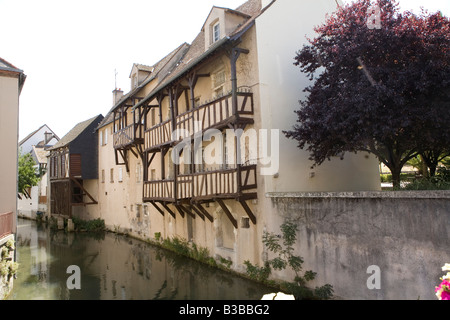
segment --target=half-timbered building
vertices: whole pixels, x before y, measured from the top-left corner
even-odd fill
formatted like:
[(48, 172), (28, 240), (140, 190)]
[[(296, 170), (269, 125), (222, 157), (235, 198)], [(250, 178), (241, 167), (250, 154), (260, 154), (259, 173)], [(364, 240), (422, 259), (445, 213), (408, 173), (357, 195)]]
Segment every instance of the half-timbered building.
[[(113, 138), (113, 145), (100, 151), (100, 168), (105, 171), (105, 185), (100, 184), (101, 214), (107, 225), (126, 229), (131, 233), (143, 238), (151, 238), (158, 234), (164, 238), (181, 237), (207, 248), (213, 256), (230, 259), (236, 269), (243, 268), (243, 261), (261, 262), (263, 251), (261, 237), (268, 224), (285, 219), (274, 212), (268, 195), (276, 193), (297, 192), (370, 190), (379, 189), (378, 163), (374, 157), (363, 154), (349, 156), (343, 161), (337, 159), (313, 169), (307, 153), (283, 136), (282, 130), (289, 130), (295, 123), (295, 112), (304, 96), (303, 90), (311, 81), (293, 65), (295, 54), (307, 41), (306, 35), (313, 36), (314, 26), (323, 22), (327, 14), (337, 9), (337, 1), (325, 0), (307, 2), (292, 0), (249, 0), (236, 9), (213, 7), (192, 44), (184, 44), (169, 55), (171, 62), (164, 71), (158, 63), (153, 68), (135, 64), (131, 73), (132, 88), (127, 96), (115, 91), (114, 95), (119, 98), (98, 131), (100, 136), (106, 132)], [(129, 183), (120, 186), (108, 184), (108, 169), (114, 182), (113, 171), (118, 169)]]
[(50, 183), (50, 210), (51, 214), (65, 217), (72, 218), (73, 210), (74, 207), (83, 207), (99, 204), (96, 197), (98, 186), (98, 137), (95, 130), (98, 125), (103, 119), (103, 115), (99, 115), (78, 124), (71, 130), (49, 150), (49, 165), (48, 172)]

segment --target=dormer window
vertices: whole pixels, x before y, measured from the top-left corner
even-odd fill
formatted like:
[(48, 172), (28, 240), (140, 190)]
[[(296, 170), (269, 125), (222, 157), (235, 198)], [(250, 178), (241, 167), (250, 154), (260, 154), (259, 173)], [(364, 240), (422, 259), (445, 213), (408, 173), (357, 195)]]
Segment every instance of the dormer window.
[(212, 38), (212, 43), (214, 43), (220, 40), (220, 23), (219, 21), (214, 24), (213, 25), (212, 30), (212, 34), (213, 40)]

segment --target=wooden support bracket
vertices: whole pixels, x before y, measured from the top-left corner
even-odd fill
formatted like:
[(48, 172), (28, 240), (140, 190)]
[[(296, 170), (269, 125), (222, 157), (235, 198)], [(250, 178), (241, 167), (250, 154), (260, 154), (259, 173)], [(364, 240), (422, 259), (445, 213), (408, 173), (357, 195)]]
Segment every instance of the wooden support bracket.
[(233, 225), (237, 230), (238, 227), (238, 223), (236, 219), (233, 216), (224, 203), (221, 199), (216, 199), (217, 203), (219, 203), (219, 204), (223, 210), (230, 220)]
[(209, 214), (205, 208), (204, 209), (200, 203), (198, 203), (192, 207), (196, 207), (212, 224), (214, 221), (213, 217)]
[(241, 200), (239, 201), (243, 208), (246, 212), (250, 219), (253, 223), (255, 226), (256, 224), (256, 218), (255, 216), (247, 204), (244, 200)]
[(162, 216), (165, 216), (164, 211), (160, 209), (154, 201), (150, 201), (150, 202), (157, 210)]
[(167, 210), (172, 217), (176, 219), (176, 215), (175, 214), (165, 203), (161, 203), (161, 204), (164, 208), (165, 209)]
[(196, 219), (196, 215), (188, 208), (180, 204), (179, 206), (183, 211), (189, 215), (194, 219)]
[(205, 221), (205, 215), (204, 215), (199, 211), (200, 210), (196, 208), (195, 205), (191, 205), (190, 208), (193, 211), (204, 221)]

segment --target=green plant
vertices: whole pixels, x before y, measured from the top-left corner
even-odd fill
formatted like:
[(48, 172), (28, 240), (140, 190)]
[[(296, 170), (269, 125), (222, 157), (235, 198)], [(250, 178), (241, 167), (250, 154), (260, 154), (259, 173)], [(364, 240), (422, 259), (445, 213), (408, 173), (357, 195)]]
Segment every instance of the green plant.
[(37, 185), (40, 179), (40, 178), (36, 171), (35, 166), (36, 164), (32, 157), (30, 153), (22, 155), (22, 154), (19, 155), (18, 164), (18, 193), (27, 194), (27, 189)]
[(4, 260), (0, 262), (0, 275), (4, 277), (7, 277), (8, 282), (9, 280), (9, 279), (17, 273), (19, 265), (17, 262), (11, 261), (6, 261)]
[(432, 177), (424, 178), (416, 180), (411, 183), (406, 185), (403, 189), (404, 190), (450, 190), (450, 171), (444, 168), (438, 170), (438, 174)]
[(15, 248), (15, 243), (13, 239), (9, 239), (6, 243), (5, 246), (11, 251), (13, 251)]
[(247, 260), (248, 261), (244, 261), (244, 265), (245, 264), (247, 269), (246, 270), (248, 276), (252, 279), (260, 282), (267, 283), (269, 277), (271, 273), (271, 270), (270, 265), (267, 261), (264, 266), (265, 267), (259, 267), (254, 265)]
[(282, 282), (281, 287), (289, 294), (293, 294), (298, 299), (330, 299), (333, 294), (333, 290), (332, 286), (328, 284), (321, 287), (317, 287), (313, 290), (307, 287), (307, 283), (315, 279), (316, 273), (312, 271), (307, 271), (302, 274), (302, 266), (304, 262), (303, 258), (294, 254), (294, 245), (297, 239), (296, 234), (298, 230), (297, 225), (291, 222), (287, 222), (281, 225), (282, 236), (271, 233), (265, 232), (263, 236), (263, 243), (269, 252), (273, 252), (276, 256), (272, 259), (266, 261), (264, 267), (253, 266), (249, 261), (244, 261), (247, 268), (247, 273), (249, 277), (260, 281), (267, 282), (272, 270), (280, 270), (291, 269), (295, 274), (294, 281), (290, 282)]
[(2, 260), (8, 257), (10, 252), (8, 248), (5, 246), (3, 246), (0, 251), (0, 260)]
[(17, 272), (19, 267), (19, 264), (17, 262), (11, 261), (7, 261), (7, 263), (9, 270), (9, 277), (10, 277), (14, 276)]
[[(161, 246), (166, 249), (176, 253), (200, 262), (208, 265), (214, 267), (218, 267), (217, 263), (214, 258), (210, 257), (209, 249), (203, 247), (199, 247), (194, 243), (178, 237), (174, 237), (172, 238), (167, 238), (157, 244)], [(225, 264), (231, 264), (227, 259)], [(156, 235), (155, 233), (155, 238), (157, 238)]]
[(88, 220), (84, 220), (77, 218), (73, 218), (72, 220), (76, 231), (84, 231), (93, 232), (104, 231), (106, 227), (105, 226), (105, 221), (102, 219)]
[(232, 261), (230, 259), (226, 259), (222, 257), (219, 258), (219, 263), (225, 267), (226, 269), (230, 269), (232, 264)]
[(160, 242), (161, 238), (161, 232), (156, 232), (154, 235), (156, 241), (159, 242)]

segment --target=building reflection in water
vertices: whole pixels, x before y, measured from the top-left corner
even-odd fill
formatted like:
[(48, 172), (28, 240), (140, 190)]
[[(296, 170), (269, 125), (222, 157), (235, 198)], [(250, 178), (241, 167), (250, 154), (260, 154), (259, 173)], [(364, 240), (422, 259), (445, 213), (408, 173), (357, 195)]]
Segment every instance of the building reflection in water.
[[(20, 265), (17, 279), (10, 299), (23, 300), (64, 300), (69, 299), (100, 300), (259, 300), (263, 295), (274, 291), (269, 288), (222, 271), (212, 268), (178, 255), (155, 247), (141, 241), (109, 233), (94, 234), (54, 232), (44, 225), (38, 226), (35, 221), (19, 220), (17, 240), (17, 259)], [(81, 290), (69, 290), (65, 282), (72, 274), (65, 273), (72, 264), (81, 268)]]

